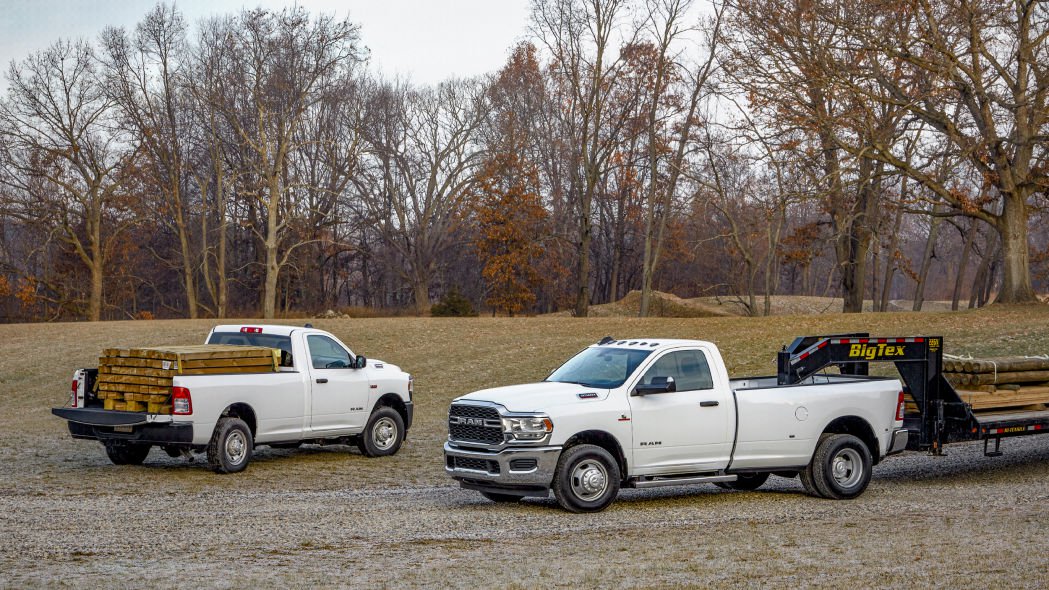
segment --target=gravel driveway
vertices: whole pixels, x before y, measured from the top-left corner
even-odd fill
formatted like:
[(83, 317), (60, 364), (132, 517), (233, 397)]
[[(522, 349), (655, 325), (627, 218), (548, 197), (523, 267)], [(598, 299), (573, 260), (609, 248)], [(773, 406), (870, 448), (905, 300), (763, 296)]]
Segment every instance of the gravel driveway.
[[(109, 466), (98, 444), (63, 440), (30, 452), (5, 449), (2, 459), (9, 468), (0, 479), (0, 586), (313, 587), (547, 587), (823, 586), (828, 587), (1049, 587), (1049, 484), (1049, 437), (1007, 440), (1004, 457), (986, 458), (977, 443), (951, 447), (947, 458), (908, 453), (878, 465), (869, 490), (857, 500), (837, 502), (803, 496), (799, 482), (773, 477), (760, 492), (728, 492), (711, 485), (624, 491), (609, 511), (578, 516), (559, 511), (552, 500), (527, 500), (519, 505), (497, 505), (456, 487), (435, 468), (423, 475), (427, 482), (404, 486), (393, 481), (401, 454), (389, 461), (367, 459), (347, 447), (307, 447), (293, 451), (260, 450), (247, 473), (223, 477), (155, 450), (144, 467)], [(402, 455), (430, 454), (437, 441), (410, 441)]]

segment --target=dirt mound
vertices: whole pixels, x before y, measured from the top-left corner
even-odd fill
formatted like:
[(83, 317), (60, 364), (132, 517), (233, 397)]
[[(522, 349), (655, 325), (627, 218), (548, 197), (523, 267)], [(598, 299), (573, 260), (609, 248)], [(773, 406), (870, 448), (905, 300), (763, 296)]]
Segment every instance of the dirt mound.
[[(700, 317), (726, 317), (734, 315), (731, 311), (712, 306), (700, 301), (684, 299), (672, 294), (656, 291), (652, 291), (649, 312), (649, 317), (691, 318)], [(611, 303), (590, 306), (588, 314), (592, 317), (617, 317), (638, 316), (640, 308), (641, 296), (640, 291), (634, 290), (618, 301)]]

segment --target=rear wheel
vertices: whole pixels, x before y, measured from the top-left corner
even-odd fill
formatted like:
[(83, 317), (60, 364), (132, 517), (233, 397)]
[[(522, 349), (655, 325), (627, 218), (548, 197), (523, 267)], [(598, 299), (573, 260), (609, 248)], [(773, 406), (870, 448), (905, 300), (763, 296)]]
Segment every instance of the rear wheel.
[(397, 453), (404, 439), (405, 433), (403, 420), (397, 411), (389, 407), (381, 407), (373, 412), (364, 431), (359, 438), (357, 444), (362, 453), (369, 457), (389, 456)]
[(129, 442), (118, 440), (106, 440), (104, 444), (107, 455), (112, 463), (118, 465), (139, 465), (143, 463), (151, 448), (151, 444)]
[(601, 511), (613, 502), (617, 495), (620, 487), (620, 471), (616, 461), (608, 451), (595, 445), (582, 444), (570, 448), (561, 455), (553, 481), (553, 492), (560, 506), (566, 510), (577, 513)]
[(806, 471), (811, 479), (811, 483), (822, 497), (830, 499), (852, 499), (864, 492), (871, 478), (872, 462), (870, 451), (862, 441), (853, 435), (843, 434), (833, 434), (822, 437), (809, 467)]
[(483, 497), (493, 502), (500, 503), (515, 503), (520, 501), (523, 497), (515, 495), (489, 492), (480, 492)]
[(244, 421), (235, 417), (224, 417), (219, 420), (207, 448), (207, 457), (209, 468), (218, 473), (234, 473), (244, 470), (250, 461), (253, 451), (253, 440), (251, 430)]
[(741, 491), (752, 491), (761, 487), (767, 480), (770, 474), (766, 472), (764, 473), (748, 473), (738, 474), (736, 481), (728, 482), (719, 482), (717, 485), (726, 489)]

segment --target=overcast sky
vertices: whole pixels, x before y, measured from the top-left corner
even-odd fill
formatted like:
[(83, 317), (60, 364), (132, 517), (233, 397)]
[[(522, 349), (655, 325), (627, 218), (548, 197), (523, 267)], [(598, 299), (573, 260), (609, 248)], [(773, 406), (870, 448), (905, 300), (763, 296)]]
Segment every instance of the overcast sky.
[[(418, 83), (434, 83), (453, 76), (471, 76), (496, 70), (505, 62), (510, 48), (527, 34), (530, 0), (299, 0), (311, 13), (324, 12), (345, 16), (361, 26), (362, 41), (371, 51), (371, 68), (387, 74), (408, 75)], [(59, 38), (96, 37), (107, 24), (133, 28), (156, 2), (149, 0), (0, 0), (0, 62), (4, 73), (12, 60), (21, 60), (31, 52), (45, 48)], [(266, 7), (278, 10), (291, 2), (276, 0), (237, 1), (217, 0), (178, 0), (176, 6), (191, 24), (211, 15), (237, 12), (242, 8)], [(6, 80), (0, 77), (0, 88), (7, 88)]]

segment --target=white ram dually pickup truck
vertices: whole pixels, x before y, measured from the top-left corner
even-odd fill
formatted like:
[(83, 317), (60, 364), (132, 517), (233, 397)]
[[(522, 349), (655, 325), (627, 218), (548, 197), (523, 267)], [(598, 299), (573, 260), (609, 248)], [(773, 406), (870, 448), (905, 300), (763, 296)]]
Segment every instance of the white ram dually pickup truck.
[(67, 421), (72, 437), (101, 441), (114, 464), (141, 464), (154, 444), (173, 457), (205, 451), (209, 467), (220, 473), (240, 472), (247, 466), (255, 446), (296, 447), (304, 443), (333, 444), (356, 444), (365, 456), (390, 456), (398, 451), (413, 421), (412, 377), (394, 365), (356, 355), (332, 334), (308, 326), (304, 328), (279, 325), (219, 325), (210, 332), (205, 343), (259, 346), (280, 350), (280, 365), (277, 372), (244, 374), (177, 375), (173, 377), (171, 414), (106, 410), (92, 392), (97, 369), (80, 369), (74, 373), (70, 407), (54, 408), (51, 412)]
[(447, 473), (467, 489), (477, 490), (494, 502), (512, 502), (527, 496), (547, 497), (551, 488), (560, 506), (572, 512), (602, 511), (615, 499), (621, 487), (643, 488), (711, 482), (730, 489), (753, 490), (764, 484), (770, 474), (799, 478), (810, 495), (834, 499), (855, 498), (867, 488), (873, 463), (907, 448), (908, 431), (903, 428), (904, 396), (898, 379), (830, 374), (813, 376), (798, 385), (777, 386), (777, 376), (730, 380), (717, 346), (706, 341), (657, 339), (604, 340), (578, 353), (542, 382), (481, 390), (455, 399), (449, 409), (449, 436), (444, 448)]

